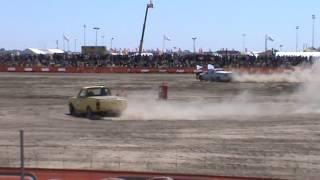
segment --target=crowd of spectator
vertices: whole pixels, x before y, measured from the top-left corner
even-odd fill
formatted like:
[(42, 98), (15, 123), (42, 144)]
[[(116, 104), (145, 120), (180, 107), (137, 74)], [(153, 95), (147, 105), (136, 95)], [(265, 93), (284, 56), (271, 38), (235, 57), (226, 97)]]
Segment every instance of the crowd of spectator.
[(94, 56), (89, 56), (78, 54), (55, 54), (53, 55), (0, 55), (0, 65), (11, 66), (15, 66), (32, 67), (36, 66), (41, 67), (51, 67), (49, 66), (58, 67), (117, 67), (140, 68), (193, 68), (197, 65), (201, 65), (204, 66), (208, 64), (213, 64), (217, 67), (226, 68), (255, 67), (268, 67), (272, 68), (281, 67), (289, 68), (295, 66), (302, 66), (311, 65), (313, 62), (311, 57), (293, 56), (282, 57), (278, 56), (260, 56), (238, 55), (231, 55), (227, 56), (207, 54), (191, 54), (187, 55), (169, 54), (162, 54), (150, 56), (142, 56), (142, 57), (131, 55), (116, 55)]

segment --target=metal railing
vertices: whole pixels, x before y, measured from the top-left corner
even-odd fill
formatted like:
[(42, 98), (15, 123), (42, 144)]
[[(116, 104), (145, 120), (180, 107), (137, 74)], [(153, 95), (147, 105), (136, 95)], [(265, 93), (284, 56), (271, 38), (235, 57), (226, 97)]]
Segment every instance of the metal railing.
[[(218, 154), (206, 151), (200, 149), (194, 152), (179, 152), (175, 150), (162, 151), (164, 150), (147, 149), (143, 151), (139, 150), (121, 150), (100, 146), (73, 146), (47, 145), (43, 146), (25, 145), (24, 158), (25, 167), (40, 168), (75, 169), (106, 170), (160, 172), (208, 174), (215, 175), (241, 176), (272, 177), (282, 178), (299, 177), (308, 177), (313, 174), (318, 174), (318, 169), (320, 169), (320, 162), (313, 160), (311, 155), (307, 160), (297, 159), (290, 159), (283, 157), (274, 158), (266, 154), (262, 157), (250, 157), (246, 155), (242, 157), (236, 156), (230, 156), (222, 154)], [(20, 167), (20, 147), (16, 145), (0, 145), (0, 167)]]

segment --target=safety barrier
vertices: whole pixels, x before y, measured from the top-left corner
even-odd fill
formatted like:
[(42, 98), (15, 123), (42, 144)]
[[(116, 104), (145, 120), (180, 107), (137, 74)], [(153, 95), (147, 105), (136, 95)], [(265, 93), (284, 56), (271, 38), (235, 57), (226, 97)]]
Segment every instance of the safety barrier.
[[(169, 174), (163, 173), (132, 172), (118, 171), (101, 171), (79, 170), (43, 169), (28, 168), (30, 169), (26, 169), (26, 174), (25, 179), (28, 180), (105, 180), (118, 179), (116, 178), (123, 179), (139, 179), (144, 180), (153, 179), (167, 179), (171, 178), (177, 180), (213, 180), (211, 179), (220, 180), (260, 180), (265, 179), (263, 180), (268, 180), (269, 178), (232, 177), (224, 176), (195, 175), (188, 175), (168, 173)], [(20, 179), (19, 172), (19, 168), (0, 168), (0, 180), (16, 180)]]
[(54, 73), (193, 73), (195, 70), (192, 68), (180, 68), (182, 69), (176, 68), (161, 69), (153, 68), (137, 68), (115, 67), (59, 67), (24, 67), (18, 66), (14, 67), (8, 66), (0, 66), (0, 72), (33, 72)]
[[(0, 66), (0, 72), (28, 72), (51, 73), (157, 73), (184, 74), (188, 74), (195, 73), (197, 69), (191, 68), (159, 68), (161, 69), (153, 68), (137, 68), (115, 67), (27, 67), (15, 66), (17, 67), (9, 66)], [(292, 69), (280, 68), (233, 68), (228, 70), (239, 73), (247, 73), (252, 74), (256, 73), (261, 74), (265, 74), (282, 73), (288, 71), (292, 71)]]

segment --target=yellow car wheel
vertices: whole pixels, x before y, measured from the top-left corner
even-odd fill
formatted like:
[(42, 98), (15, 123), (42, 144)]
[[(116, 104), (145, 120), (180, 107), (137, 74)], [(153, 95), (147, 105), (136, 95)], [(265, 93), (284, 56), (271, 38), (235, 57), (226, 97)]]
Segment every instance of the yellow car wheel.
[(93, 113), (90, 107), (87, 107), (86, 113), (86, 117), (91, 120), (93, 117)]
[(72, 104), (70, 104), (69, 107), (69, 111), (70, 115), (75, 115), (75, 110)]
[(112, 115), (115, 117), (121, 117), (122, 113), (121, 112), (117, 112)]

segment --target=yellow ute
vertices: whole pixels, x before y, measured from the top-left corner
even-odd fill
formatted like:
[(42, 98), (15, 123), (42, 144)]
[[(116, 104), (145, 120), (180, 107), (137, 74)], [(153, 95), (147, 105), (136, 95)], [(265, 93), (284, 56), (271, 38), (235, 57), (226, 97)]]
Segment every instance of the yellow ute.
[(87, 117), (91, 119), (95, 114), (113, 116), (117, 116), (115, 117), (121, 116), (122, 112), (127, 108), (127, 101), (125, 98), (116, 96), (112, 96), (110, 89), (109, 89), (104, 86), (91, 86), (89, 87), (83, 87), (78, 94), (78, 95), (69, 99), (69, 111), (71, 115), (81, 114), (85, 114)]

